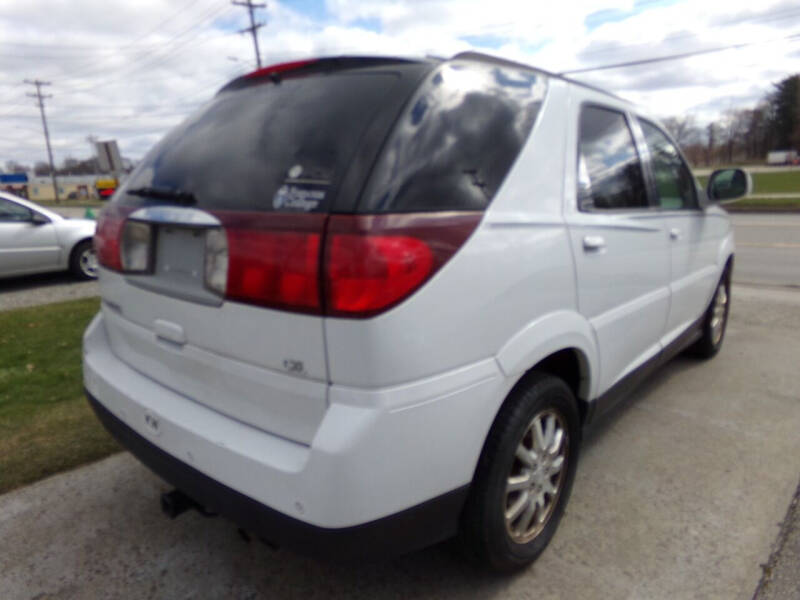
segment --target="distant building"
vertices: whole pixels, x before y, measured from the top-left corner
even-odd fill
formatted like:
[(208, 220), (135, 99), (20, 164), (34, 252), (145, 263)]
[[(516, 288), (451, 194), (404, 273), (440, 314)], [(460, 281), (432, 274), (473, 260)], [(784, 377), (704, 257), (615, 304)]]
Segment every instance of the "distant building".
[[(103, 176), (95, 175), (58, 175), (57, 180), (60, 199), (97, 199), (98, 195), (95, 185), (96, 181)], [(55, 201), (55, 195), (54, 190), (50, 176), (34, 176), (29, 179), (27, 187), (28, 198), (33, 201)]]
[(24, 173), (11, 173), (7, 174), (0, 174), (0, 190), (6, 192), (22, 197), (27, 197), (28, 176)]

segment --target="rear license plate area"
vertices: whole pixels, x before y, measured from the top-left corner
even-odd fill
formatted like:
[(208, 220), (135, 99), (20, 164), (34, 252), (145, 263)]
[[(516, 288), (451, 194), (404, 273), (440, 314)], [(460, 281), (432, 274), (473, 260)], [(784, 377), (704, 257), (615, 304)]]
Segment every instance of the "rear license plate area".
[(205, 240), (206, 228), (153, 224), (154, 245), (153, 274), (145, 276), (131, 276), (127, 278), (130, 283), (159, 293), (194, 302), (211, 305), (221, 305), (222, 298), (205, 287)]

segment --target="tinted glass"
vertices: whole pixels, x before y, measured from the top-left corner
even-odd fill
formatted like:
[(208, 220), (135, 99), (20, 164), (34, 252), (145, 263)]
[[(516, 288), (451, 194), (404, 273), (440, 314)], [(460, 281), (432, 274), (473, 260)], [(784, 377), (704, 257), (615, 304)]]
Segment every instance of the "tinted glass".
[(27, 208), (10, 201), (0, 198), (0, 222), (21, 222), (30, 221), (32, 217), (32, 212)]
[(582, 210), (640, 208), (647, 207), (648, 203), (641, 164), (632, 136), (624, 115), (616, 111), (595, 107), (584, 107), (580, 117), (578, 167), (578, 192), (579, 206)]
[(651, 167), (653, 172), (659, 204), (664, 209), (691, 209), (697, 207), (696, 191), (693, 177), (688, 167), (682, 159), (677, 149), (662, 131), (646, 121), (640, 121), (649, 151)]
[(361, 202), (360, 212), (399, 212), (445, 210), (483, 210), (488, 205), (511, 167), (532, 127), (547, 89), (546, 78), (541, 74), (524, 69), (465, 61), (453, 61), (440, 65), (419, 88), (398, 120), (383, 150)]
[[(205, 107), (173, 131), (149, 153), (126, 184), (123, 192), (140, 188), (153, 188), (186, 192), (194, 195), (197, 207), (213, 209), (294, 212), (326, 212), (362, 135), (389, 95), (393, 94), (401, 75), (391, 70), (349, 70), (324, 73), (273, 81), (265, 78), (257, 84), (221, 92)], [(164, 201), (120, 192), (118, 201), (129, 206)]]

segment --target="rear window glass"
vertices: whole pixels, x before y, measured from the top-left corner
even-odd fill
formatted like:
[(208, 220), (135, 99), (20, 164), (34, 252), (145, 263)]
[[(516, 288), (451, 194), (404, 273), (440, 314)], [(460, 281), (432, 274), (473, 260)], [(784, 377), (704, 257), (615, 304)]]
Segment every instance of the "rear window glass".
[(351, 70), (289, 78), (276, 82), (270, 81), (222, 92), (204, 108), (173, 131), (148, 154), (118, 195), (119, 202), (135, 206), (164, 201), (125, 193), (128, 189), (155, 188), (191, 193), (200, 208), (232, 210), (294, 212), (326, 212), (362, 135), (388, 96), (394, 93), (401, 75), (390, 70), (362, 71)]
[(512, 165), (531, 130), (547, 89), (546, 76), (533, 71), (509, 66), (456, 60), (442, 64), (427, 79), (412, 97), (387, 141), (362, 198), (359, 211), (368, 213), (443, 210), (483, 210), (490, 202)]

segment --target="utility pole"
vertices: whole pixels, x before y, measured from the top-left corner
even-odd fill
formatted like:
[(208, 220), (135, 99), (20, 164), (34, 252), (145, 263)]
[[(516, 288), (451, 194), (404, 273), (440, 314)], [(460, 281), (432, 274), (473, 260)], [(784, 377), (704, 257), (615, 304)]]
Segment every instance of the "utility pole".
[(43, 95), (41, 91), (41, 87), (51, 85), (49, 81), (31, 80), (25, 79), (24, 83), (33, 85), (37, 88), (35, 94), (28, 93), (27, 96), (37, 98), (38, 106), (40, 110), (43, 126), (45, 136), (50, 168), (51, 178), (54, 190), (56, 203), (60, 203), (59, 193), (55, 169), (46, 119), (44, 105), (44, 99), (53, 95)]
[(232, 4), (238, 6), (246, 7), (248, 10), (250, 21), (250, 27), (240, 30), (240, 33), (251, 32), (255, 50), (257, 69), (262, 67), (257, 35), (257, 30), (265, 25), (262, 23), (256, 23), (255, 20), (254, 12), (256, 8), (265, 8), (266, 4), (261, 3), (255, 4), (250, 0), (243, 1), (233, 1)]

